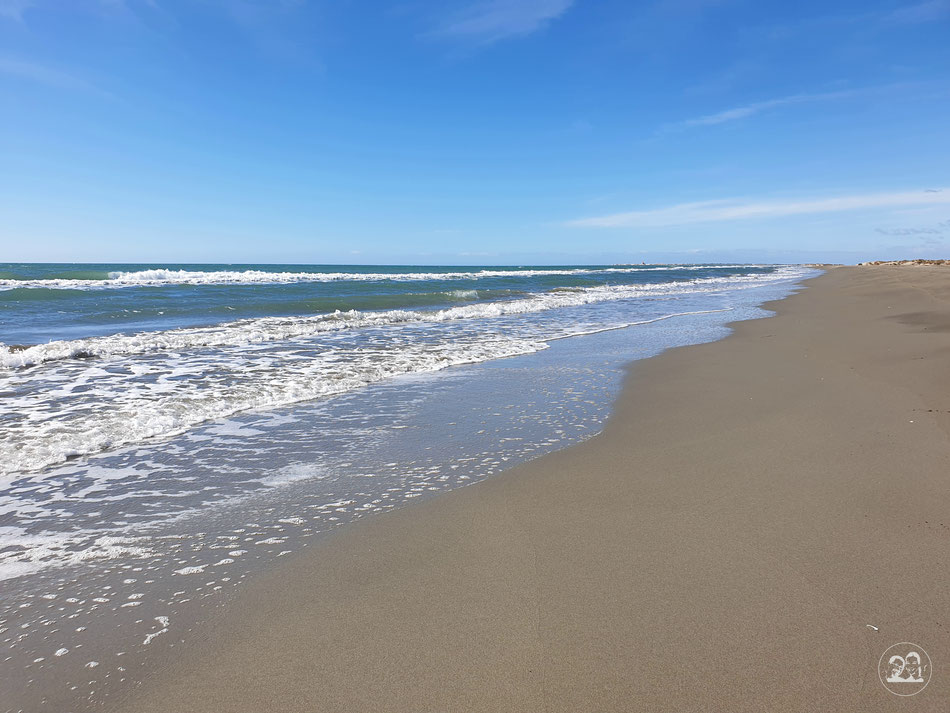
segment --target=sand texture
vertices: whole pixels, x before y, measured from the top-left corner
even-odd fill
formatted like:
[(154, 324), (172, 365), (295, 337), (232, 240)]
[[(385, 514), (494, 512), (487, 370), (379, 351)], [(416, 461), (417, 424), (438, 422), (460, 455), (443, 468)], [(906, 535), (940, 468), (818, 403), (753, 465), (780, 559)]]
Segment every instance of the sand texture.
[[(807, 283), (803, 292), (770, 306), (778, 316), (736, 324), (734, 335), (717, 343), (681, 348), (633, 365), (614, 414), (601, 436), (471, 486), (346, 527), (253, 581), (217, 618), (200, 628), (166, 665), (148, 672), (140, 689), (116, 705), (121, 712), (245, 711), (249, 713), (492, 711), (946, 711), (950, 702), (950, 270), (924, 265), (912, 270), (838, 267)], [(922, 645), (933, 662), (933, 680), (921, 694), (903, 700), (886, 691), (877, 677), (878, 660), (887, 647), (903, 640)]]

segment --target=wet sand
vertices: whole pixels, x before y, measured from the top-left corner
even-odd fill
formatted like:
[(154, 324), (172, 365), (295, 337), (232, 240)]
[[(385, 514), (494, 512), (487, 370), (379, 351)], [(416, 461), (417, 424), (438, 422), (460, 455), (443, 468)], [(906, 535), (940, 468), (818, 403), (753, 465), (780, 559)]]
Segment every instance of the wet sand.
[[(348, 526), (257, 579), (115, 709), (136, 712), (467, 711), (944, 711), (950, 700), (950, 575), (950, 268), (882, 266), (832, 269), (795, 296), (769, 306), (778, 316), (736, 324), (734, 334), (721, 342), (681, 348), (635, 364), (604, 433), (588, 441), (468, 487)], [(877, 664), (886, 647), (904, 640), (920, 644), (933, 660), (933, 680), (923, 692), (904, 700), (889, 693), (878, 680)]]

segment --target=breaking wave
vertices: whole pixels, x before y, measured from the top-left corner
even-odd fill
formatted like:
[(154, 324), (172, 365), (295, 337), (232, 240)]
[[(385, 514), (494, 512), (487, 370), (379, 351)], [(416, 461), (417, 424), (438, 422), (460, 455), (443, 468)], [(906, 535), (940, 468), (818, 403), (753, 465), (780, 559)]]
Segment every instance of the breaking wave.
[(297, 317), (265, 317), (235, 321), (211, 326), (57, 341), (31, 346), (0, 346), (0, 367), (19, 368), (65, 359), (137, 355), (155, 352), (238, 346), (302, 338), (333, 331), (419, 322), (444, 322), (468, 319), (478, 319), (530, 313), (652, 294), (656, 295), (710, 288), (756, 284), (789, 276), (789, 270), (780, 270), (765, 276), (755, 275), (706, 278), (680, 282), (565, 289), (561, 288), (517, 299), (462, 305), (439, 310), (336, 311), (328, 314)]
[[(221, 270), (203, 271), (159, 268), (125, 272), (121, 271), (110, 271), (105, 279), (79, 279), (72, 277), (37, 279), (0, 279), (0, 290), (29, 288), (38, 289), (99, 289), (175, 285), (284, 284), (306, 282), (380, 282), (384, 281), (401, 282), (443, 280), (476, 280), (488, 278), (514, 278), (629, 273), (649, 271), (691, 271), (709, 269), (709, 265), (683, 266), (624, 266), (597, 268), (588, 267), (574, 268), (490, 269), (450, 272), (321, 272), (245, 270), (241, 271)], [(764, 267), (755, 265), (716, 265), (717, 268)]]
[(499, 300), (466, 303), (440, 309), (348, 310), (309, 316), (249, 318), (215, 325), (57, 341), (26, 347), (0, 347), (0, 463), (0, 476), (38, 470), (64, 460), (189, 431), (195, 425), (247, 411), (266, 410), (345, 393), (397, 376), (433, 372), (455, 365), (468, 364), (544, 350), (552, 340), (680, 317), (730, 309), (731, 293), (801, 278), (805, 271), (788, 266), (763, 274), (723, 276), (642, 284), (556, 289)]

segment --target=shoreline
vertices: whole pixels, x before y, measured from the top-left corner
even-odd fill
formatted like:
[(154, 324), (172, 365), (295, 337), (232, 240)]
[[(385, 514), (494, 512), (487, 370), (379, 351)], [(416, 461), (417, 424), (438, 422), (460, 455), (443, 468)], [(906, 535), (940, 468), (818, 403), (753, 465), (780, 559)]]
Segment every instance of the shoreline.
[[(949, 390), (936, 361), (918, 358), (950, 347), (945, 331), (948, 284), (938, 268), (888, 274), (869, 268), (838, 268), (812, 280), (796, 295), (762, 306), (778, 313), (771, 318), (733, 323), (725, 340), (675, 349), (633, 364), (602, 434), (470, 486), (358, 523), (320, 541), (256, 581), (182, 649), (180, 660), (160, 666), (117, 710), (578, 710), (701, 710), (711, 706), (733, 710), (890, 709), (894, 700), (876, 680), (876, 659), (890, 643), (919, 641), (939, 669), (950, 657), (941, 614), (950, 602), (934, 563), (947, 555), (950, 528), (938, 523), (949, 499), (940, 475), (948, 462), (947, 419), (932, 401)], [(947, 679), (936, 675), (915, 702), (927, 710), (950, 690)], [(894, 606), (917, 591), (917, 609)], [(902, 534), (910, 530), (914, 546), (902, 547)]]
[[(622, 384), (626, 365), (676, 346), (717, 340), (729, 333), (725, 323), (767, 315), (758, 305), (791, 293), (804, 275), (818, 273), (794, 267), (724, 280), (714, 292), (703, 287), (707, 275), (682, 287), (668, 279), (659, 299), (551, 313), (552, 322), (583, 337), (548, 340), (546, 347), (525, 355), (484, 361), (454, 369), (381, 381), (333, 398), (211, 422), (179, 436), (105, 453), (21, 478), (4, 496), (5, 522), (39, 533), (27, 548), (0, 548), (0, 578), (5, 580), (0, 608), (0, 642), (11, 647), (0, 668), (0, 685), (10, 711), (98, 710), (167, 658), (162, 652), (189, 642), (195, 629), (251, 581), (299, 550), (350, 522), (486, 478), (520, 463), (584, 440), (600, 431)], [(520, 318), (494, 323), (499, 330), (526, 328)], [(597, 319), (610, 325), (635, 323), (635, 328), (589, 329)], [(4, 530), (5, 542), (17, 544), (17, 531)]]

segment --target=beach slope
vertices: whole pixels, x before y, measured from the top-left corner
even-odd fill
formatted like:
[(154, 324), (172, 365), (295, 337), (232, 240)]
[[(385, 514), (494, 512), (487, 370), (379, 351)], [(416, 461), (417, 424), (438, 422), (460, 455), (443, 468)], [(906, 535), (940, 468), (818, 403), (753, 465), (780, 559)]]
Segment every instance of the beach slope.
[[(152, 672), (117, 709), (130, 712), (471, 711), (944, 711), (950, 698), (950, 580), (950, 269), (943, 267), (881, 267), (833, 268), (796, 295), (769, 306), (778, 316), (736, 324), (734, 334), (719, 342), (683, 348), (634, 364), (614, 413), (601, 436), (463, 489), (349, 526), (254, 581), (215, 620), (200, 628), (168, 665)], [(890, 644), (913, 641), (929, 653), (934, 669), (930, 686), (904, 700), (888, 692), (878, 679), (878, 660)]]

